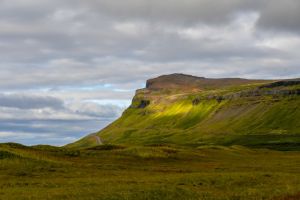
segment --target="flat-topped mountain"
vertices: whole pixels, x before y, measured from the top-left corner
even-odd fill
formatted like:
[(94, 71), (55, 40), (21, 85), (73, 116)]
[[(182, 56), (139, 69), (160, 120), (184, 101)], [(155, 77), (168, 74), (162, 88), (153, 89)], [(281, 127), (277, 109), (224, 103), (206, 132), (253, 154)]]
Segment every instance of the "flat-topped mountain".
[(158, 77), (147, 81), (146, 88), (137, 90), (130, 106), (119, 119), (97, 133), (87, 136), (67, 147), (87, 147), (97, 145), (96, 137), (100, 138), (102, 143), (123, 144), (137, 144), (148, 145), (171, 144), (195, 146), (210, 145), (231, 145), (235, 144), (248, 146), (278, 148), (289, 148), (300, 147), (300, 79), (280, 80), (252, 80), (236, 78), (229, 78), (213, 79), (181, 74), (172, 74)]
[(225, 78), (215, 79), (202, 77), (198, 77), (190, 75), (176, 73), (174, 74), (160, 76), (156, 78), (151, 79), (146, 81), (146, 88), (151, 90), (168, 89), (192, 90), (198, 90), (213, 89), (222, 88), (230, 86), (246, 84), (255, 83), (260, 83), (267, 82), (269, 81), (261, 80), (253, 80), (237, 78)]

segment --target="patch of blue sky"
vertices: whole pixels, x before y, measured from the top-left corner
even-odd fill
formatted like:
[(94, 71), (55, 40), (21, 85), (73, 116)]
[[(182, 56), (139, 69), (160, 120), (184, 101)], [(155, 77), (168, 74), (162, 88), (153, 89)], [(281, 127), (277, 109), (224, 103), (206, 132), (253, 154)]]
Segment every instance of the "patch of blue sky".
[(113, 91), (118, 92), (131, 92), (136, 90), (130, 89), (123, 89), (115, 88), (117, 89), (112, 89)]
[(114, 89), (112, 84), (97, 84), (93, 85), (79, 86), (61, 86), (58, 88), (59, 90), (70, 91), (78, 90), (85, 91), (90, 91), (102, 89)]
[(131, 100), (124, 100), (108, 99), (101, 99), (103, 100), (95, 99), (92, 99), (88, 100), (84, 100), (84, 102), (89, 102), (96, 103), (100, 105), (116, 105), (120, 107), (127, 107), (131, 104)]

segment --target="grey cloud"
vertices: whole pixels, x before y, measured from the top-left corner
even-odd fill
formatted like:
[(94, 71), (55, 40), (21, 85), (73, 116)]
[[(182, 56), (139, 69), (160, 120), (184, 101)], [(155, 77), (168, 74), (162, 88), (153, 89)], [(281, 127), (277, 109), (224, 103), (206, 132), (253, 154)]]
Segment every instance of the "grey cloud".
[[(13, 0), (9, 1), (1, 1), (1, 16), (24, 21), (25, 20), (40, 19), (55, 13), (57, 11), (65, 11), (56, 14), (65, 15), (63, 19), (68, 19), (76, 17), (78, 20), (78, 15), (71, 15), (67, 11), (78, 11), (83, 9), (92, 14), (102, 18), (107, 17), (119, 20), (120, 19), (130, 20), (135, 19), (141, 19), (159, 21), (170, 21), (186, 23), (203, 21), (216, 22), (222, 21), (228, 17), (234, 12), (242, 8), (247, 10), (247, 1), (236, 0), (218, 1), (217, 3), (209, 0), (188, 0), (184, 1), (176, 0), (169, 0), (163, 1), (155, 0), (151, 1), (143, 0), (128, 0), (124, 1), (112, 0), (97, 0), (81, 1), (77, 0), (47, 1), (17, 0)], [(79, 15), (80, 19), (86, 17), (86, 15)], [(17, 11), (19, 15), (13, 15), (11, 14)]]
[[(6, 135), (6, 142), (9, 138), (28, 143), (36, 138), (35, 144), (49, 139), (49, 143), (57, 144), (60, 137), (68, 141), (99, 129), (118, 117), (124, 109), (124, 105), (131, 100), (135, 89), (143, 87), (147, 79), (163, 74), (178, 72), (210, 77), (281, 78), (290, 78), (300, 76), (299, 65), (300, 61), (299, 4), (298, 0), (224, 0), (220, 1), (202, 0), (151, 0), (91, 0), (87, 1), (77, 0), (2, 0), (0, 4), (0, 93), (0, 137)], [(17, 136), (23, 133), (28, 137), (26, 141)], [(40, 137), (37, 132), (44, 133)]]
[(276, 1), (264, 1), (264, 3), (262, 6), (261, 12), (261, 16), (258, 22), (258, 26), (261, 28), (269, 30), (277, 31), (292, 32), (298, 32), (299, 34), (300, 28), (300, 1), (296, 0), (287, 0), (283, 1), (279, 0), (274, 0)]
[(62, 100), (53, 97), (45, 96), (35, 96), (20, 94), (0, 94), (0, 107), (9, 107), (23, 109), (38, 109), (45, 108), (62, 109), (64, 105)]
[(142, 0), (129, 0), (120, 2), (116, 0), (110, 1), (94, 1), (93, 4), (99, 5), (94, 8), (113, 17), (118, 19), (122, 18), (128, 20), (136, 19), (159, 23), (163, 22), (186, 26), (190, 26), (194, 24), (202, 23), (207, 24), (223, 24), (231, 20), (237, 14), (245, 12), (254, 11), (260, 13), (260, 17), (257, 24), (262, 28), (267, 29), (284, 30), (288, 32), (291, 31), (295, 31), (299, 32), (300, 2), (296, 0), (271, 0), (228, 0), (224, 1), (198, 0), (185, 0), (187, 1), (173, 0), (162, 1), (156, 0), (152, 1)]
[(187, 1), (171, 0), (162, 1), (156, 0), (151, 1), (143, 0), (130, 0), (119, 2), (121, 1), (112, 0), (114, 1), (93, 1), (93, 3), (97, 5), (96, 8), (109, 15), (113, 17), (118, 17), (129, 20), (135, 19), (139, 19), (162, 22), (164, 21), (178, 23), (186, 24), (203, 22), (213, 22), (218, 23), (225, 20), (229, 18), (232, 13), (240, 7), (242, 6), (242, 1), (238, 0), (218, 1), (217, 3), (212, 1), (206, 0), (185, 0)]
[(124, 109), (124, 108), (114, 105), (100, 105), (96, 103), (88, 102), (84, 102), (82, 103), (70, 105), (70, 109), (77, 114), (90, 116), (93, 117), (100, 118), (104, 118), (108, 119), (115, 118), (121, 115), (121, 114)]
[(38, 99), (34, 94), (28, 94), (24, 99), (24, 95), (10, 94), (12, 95), (1, 95), (0, 100), (0, 142), (19, 142), (32, 145), (35, 144), (46, 144), (61, 145), (72, 142), (89, 133), (91, 133), (99, 130), (115, 119), (120, 116), (125, 107), (117, 106), (119, 105), (105, 104), (101, 104), (90, 102), (76, 100), (64, 102), (64, 107), (60, 107), (61, 104), (57, 105), (48, 99), (55, 100), (58, 98), (39, 95)]
[(68, 99), (64, 98), (65, 102), (58, 98), (54, 97), (39, 95), (39, 96), (32, 94), (25, 95), (19, 94), (2, 95), (0, 97), (0, 114), (1, 112), (0, 120), (17, 119), (35, 120), (39, 119), (44, 120), (81, 120), (104, 119), (114, 119), (119, 116), (120, 116), (124, 108), (124, 106), (119, 99), (119, 106), (117, 100), (115, 105), (109, 104), (110, 100), (104, 101), (99, 100), (95, 99), (87, 100), (78, 98)]
[[(232, 27), (228, 30), (234, 20), (239, 19), (240, 15), (245, 15), (249, 12), (257, 12), (259, 16), (256, 23), (263, 28), (264, 20), (271, 17), (275, 12), (270, 1), (247, 1), (235, 0), (214, 2), (206, 0), (198, 1), (194, 0), (182, 1), (137, 1), (133, 0), (121, 1), (45, 1), (45, 7), (35, 1), (14, 1), (6, 1), (0, 9), (12, 13), (19, 13), (19, 11), (36, 12), (35, 20), (25, 14), (18, 18), (13, 20), (4, 12), (1, 16), (2, 28), (0, 28), (0, 45), (1, 59), (0, 66), (2, 87), (54, 87), (58, 85), (67, 85), (96, 83), (97, 84), (112, 82), (117, 84), (127, 82), (131, 80), (139, 83), (147, 77), (142, 74), (148, 71), (147, 67), (153, 63), (170, 63), (194, 60), (200, 63), (207, 60), (229, 60), (237, 57), (246, 60), (265, 58), (289, 56), (290, 52), (255, 45), (261, 40), (256, 34), (256, 26), (248, 32), (253, 36), (248, 38), (239, 37), (247, 33), (233, 34), (226, 38), (215, 38), (224, 34), (224, 30), (233, 33), (247, 22), (242, 22), (239, 27)], [(182, 37), (176, 30), (182, 31), (197, 27), (199, 23), (212, 28), (212, 32), (207, 35), (191, 40)], [(12, 71), (18, 71), (17, 80), (9, 80)], [(133, 70), (121, 69), (128, 67), (137, 69)], [(273, 20), (274, 24), (279, 20)], [(273, 37), (267, 35), (263, 37)]]
[(1, 130), (0, 131), (0, 143), (5, 142), (18, 142), (24, 144), (30, 145), (41, 144), (64, 145), (68, 143), (73, 142), (87, 134), (95, 132), (104, 127), (111, 121), (109, 120), (97, 120), (92, 120), (1, 120), (0, 123)]

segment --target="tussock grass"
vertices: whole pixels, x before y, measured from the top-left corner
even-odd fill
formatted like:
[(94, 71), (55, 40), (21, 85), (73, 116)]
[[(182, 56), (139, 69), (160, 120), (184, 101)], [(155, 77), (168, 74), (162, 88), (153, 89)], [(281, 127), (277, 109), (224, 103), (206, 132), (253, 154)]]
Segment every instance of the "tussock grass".
[(117, 146), (105, 146), (103, 151), (96, 148), (81, 149), (78, 156), (70, 156), (64, 153), (69, 149), (50, 147), (5, 147), (1, 146), (0, 152), (18, 152), (17, 156), (6, 156), (0, 159), (0, 199), (90, 199), (173, 199), (211, 199), (222, 200), (226, 199), (255, 200), (287, 199), (300, 192), (300, 153), (296, 151), (277, 151), (265, 149), (251, 149), (241, 146), (202, 146), (198, 148), (180, 147), (173, 145), (139, 146), (122, 146), (122, 148), (114, 148)]

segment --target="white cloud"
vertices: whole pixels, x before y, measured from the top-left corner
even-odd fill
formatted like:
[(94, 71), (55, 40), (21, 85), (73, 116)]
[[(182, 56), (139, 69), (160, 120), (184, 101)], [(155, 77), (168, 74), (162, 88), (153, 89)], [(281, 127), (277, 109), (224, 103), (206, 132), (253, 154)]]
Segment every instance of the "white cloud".
[(139, 23), (127, 22), (121, 22), (123, 23), (118, 23), (114, 25), (114, 29), (119, 32), (122, 33), (127, 34), (125, 35), (137, 36), (143, 32), (147, 27), (143, 24)]

